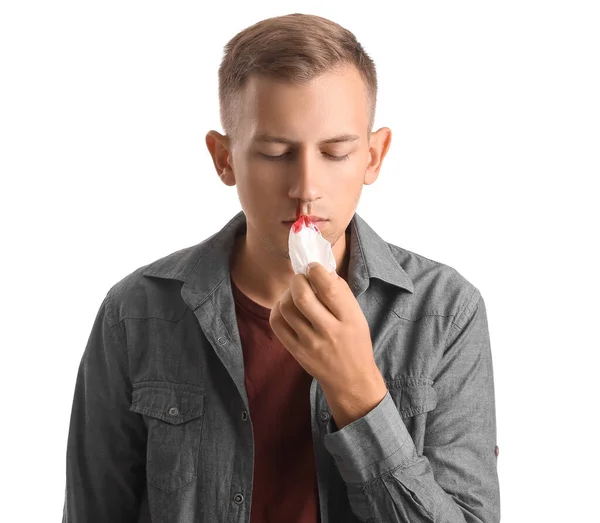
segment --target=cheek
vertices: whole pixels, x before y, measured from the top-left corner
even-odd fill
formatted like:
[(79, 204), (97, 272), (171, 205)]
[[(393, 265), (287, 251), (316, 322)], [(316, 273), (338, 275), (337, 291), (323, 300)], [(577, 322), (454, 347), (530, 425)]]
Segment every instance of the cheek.
[[(286, 202), (287, 196), (285, 187), (281, 187), (272, 180), (268, 180), (264, 173), (262, 176), (249, 174), (248, 176), (239, 177), (237, 181), (236, 186), (239, 201), (242, 208), (248, 219), (258, 228), (268, 230), (280, 221), (284, 215), (286, 216), (290, 215), (290, 211), (286, 209), (282, 212), (282, 202)], [(284, 233), (286, 228), (281, 228)]]
[(262, 205), (269, 206), (271, 202), (275, 202), (281, 198), (281, 196), (286, 194), (285, 177), (276, 172), (270, 171), (268, 167), (261, 168), (257, 165), (248, 169), (240, 179), (238, 184), (238, 191), (246, 200), (257, 201)]
[(343, 172), (336, 176), (334, 182), (332, 185), (333, 194), (337, 194), (342, 200), (354, 200), (362, 191), (364, 184), (365, 176), (364, 171), (361, 171), (359, 167), (353, 165), (353, 168)]

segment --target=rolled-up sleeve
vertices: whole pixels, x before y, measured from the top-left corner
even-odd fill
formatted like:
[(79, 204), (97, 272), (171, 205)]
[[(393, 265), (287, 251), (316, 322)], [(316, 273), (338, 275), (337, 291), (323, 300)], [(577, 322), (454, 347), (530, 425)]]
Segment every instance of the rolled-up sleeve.
[(341, 476), (347, 484), (350, 503), (354, 512), (361, 521), (459, 523), (495, 523), (500, 521), (500, 495), (497, 471), (495, 399), (491, 349), (485, 304), (479, 292), (475, 290), (462, 310), (453, 320), (447, 342), (433, 381), (437, 396), (436, 408), (428, 412), (422, 456), (418, 452), (389, 393), (371, 412), (338, 431), (325, 435), (325, 446), (334, 458)]
[(132, 386), (129, 378), (127, 349), (121, 325), (116, 322), (111, 290), (101, 304), (81, 360), (76, 381), (69, 428), (66, 458), (66, 485), (63, 512), (63, 523), (92, 523), (97, 522), (128, 523), (138, 521), (139, 508), (145, 486), (145, 458), (146, 432), (142, 417), (130, 411)]

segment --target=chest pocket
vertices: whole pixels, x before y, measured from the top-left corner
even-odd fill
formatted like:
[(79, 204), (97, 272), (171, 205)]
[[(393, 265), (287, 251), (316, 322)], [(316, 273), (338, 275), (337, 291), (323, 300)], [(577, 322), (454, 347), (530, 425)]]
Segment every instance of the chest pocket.
[(151, 485), (167, 493), (177, 490), (197, 479), (199, 451), (203, 425), (205, 396), (203, 390), (191, 385), (166, 382), (153, 381), (133, 384), (131, 411), (139, 413), (144, 417), (148, 431), (146, 466), (147, 482)]
[(390, 394), (415, 445), (418, 455), (422, 455), (423, 450), (427, 413), (435, 409), (437, 405), (437, 394), (432, 385), (432, 380), (425, 378), (410, 378), (402, 383), (388, 383), (388, 387)]

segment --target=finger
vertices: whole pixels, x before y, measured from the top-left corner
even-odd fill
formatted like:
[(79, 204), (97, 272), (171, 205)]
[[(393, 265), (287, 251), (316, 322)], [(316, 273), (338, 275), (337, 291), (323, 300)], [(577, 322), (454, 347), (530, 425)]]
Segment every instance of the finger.
[(322, 334), (327, 332), (331, 325), (331, 321), (337, 321), (330, 310), (320, 301), (309, 281), (304, 275), (298, 274), (291, 279), (289, 291), (292, 299), (295, 306), (302, 315), (315, 331)]
[[(308, 340), (314, 337), (314, 331), (316, 330), (312, 323), (297, 306), (292, 296), (291, 288), (285, 291), (280, 301), (280, 313), (299, 338), (299, 342), (301, 345)], [(318, 301), (313, 293), (313, 300)]]
[[(316, 290), (316, 294), (318, 298), (337, 319), (341, 321), (347, 321), (349, 311), (346, 310), (345, 302), (349, 299), (348, 293), (349, 289), (344, 279), (339, 277), (335, 278), (333, 274), (328, 273), (324, 266), (317, 264), (309, 270), (307, 277)], [(355, 300), (354, 296), (351, 297)]]

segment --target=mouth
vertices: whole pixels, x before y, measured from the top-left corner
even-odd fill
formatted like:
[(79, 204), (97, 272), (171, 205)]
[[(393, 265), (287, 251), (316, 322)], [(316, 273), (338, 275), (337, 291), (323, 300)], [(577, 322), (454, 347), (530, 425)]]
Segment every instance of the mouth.
[[(311, 221), (316, 224), (321, 224), (326, 222), (329, 221), (329, 220), (319, 216), (311, 215), (309, 216), (308, 216)], [(291, 225), (297, 221), (297, 219), (293, 219), (295, 220), (288, 220), (281, 222), (287, 225)]]

